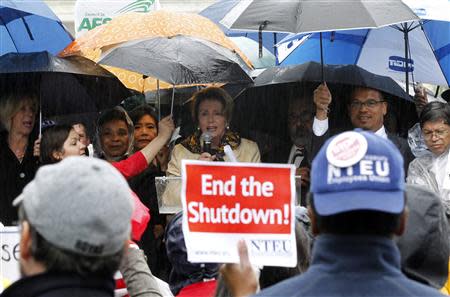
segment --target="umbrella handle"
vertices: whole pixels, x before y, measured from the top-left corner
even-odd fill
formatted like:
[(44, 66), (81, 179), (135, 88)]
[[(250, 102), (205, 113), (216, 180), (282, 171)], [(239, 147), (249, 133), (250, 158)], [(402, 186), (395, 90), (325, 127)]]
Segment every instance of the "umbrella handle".
[(171, 110), (170, 114), (173, 118), (173, 113), (174, 99), (175, 89), (175, 85), (173, 85), (172, 93), (171, 106)]
[(258, 37), (259, 49), (259, 53), (258, 57), (261, 58), (263, 57), (262, 42), (263, 41), (262, 32), (264, 30), (268, 23), (268, 21), (267, 20), (260, 24), (258, 31)]
[(320, 37), (320, 51), (321, 67), (321, 78), (323, 84), (325, 82), (324, 73), (324, 64), (323, 51), (322, 36), (322, 32), (319, 33)]

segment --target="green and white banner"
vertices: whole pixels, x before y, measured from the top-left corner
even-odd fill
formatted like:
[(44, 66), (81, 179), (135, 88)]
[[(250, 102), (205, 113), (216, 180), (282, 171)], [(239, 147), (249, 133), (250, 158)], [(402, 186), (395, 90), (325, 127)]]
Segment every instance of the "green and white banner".
[(75, 24), (76, 38), (81, 37), (84, 33), (110, 21), (115, 16), (129, 12), (136, 12), (147, 13), (154, 10), (160, 9), (160, 5), (159, 0), (77, 0), (75, 6), (75, 15), (74, 20)]

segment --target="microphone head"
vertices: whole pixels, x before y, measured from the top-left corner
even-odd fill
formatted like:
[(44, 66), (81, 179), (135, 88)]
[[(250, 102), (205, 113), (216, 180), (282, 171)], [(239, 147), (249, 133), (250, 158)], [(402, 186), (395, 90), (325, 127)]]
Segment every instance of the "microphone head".
[(212, 139), (212, 135), (208, 132), (203, 132), (200, 137), (200, 141), (204, 143), (211, 143)]
[(201, 136), (200, 137), (200, 141), (202, 146), (202, 150), (203, 152), (207, 152), (211, 154), (211, 149), (212, 135), (208, 132), (203, 132)]

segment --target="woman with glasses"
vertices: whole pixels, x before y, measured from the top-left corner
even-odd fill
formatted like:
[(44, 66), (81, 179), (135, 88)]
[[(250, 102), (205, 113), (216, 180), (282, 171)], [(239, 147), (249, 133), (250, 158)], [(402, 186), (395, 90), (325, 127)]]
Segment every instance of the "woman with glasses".
[(407, 181), (408, 183), (422, 185), (439, 194), (448, 213), (450, 213), (450, 164), (449, 159), (450, 137), (450, 107), (447, 103), (437, 102), (431, 102), (425, 106), (420, 115), (419, 122), (424, 140), (430, 153), (415, 159), (409, 166)]

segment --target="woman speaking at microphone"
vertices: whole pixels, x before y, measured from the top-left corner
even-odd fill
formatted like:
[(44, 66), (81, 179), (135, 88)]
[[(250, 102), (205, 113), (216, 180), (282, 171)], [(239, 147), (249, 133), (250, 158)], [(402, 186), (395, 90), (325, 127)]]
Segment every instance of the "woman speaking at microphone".
[(223, 89), (215, 87), (208, 87), (193, 94), (193, 104), (192, 117), (197, 126), (197, 131), (175, 146), (172, 152), (171, 159), (168, 165), (167, 175), (181, 176), (181, 160), (186, 159), (190, 159), (208, 161), (231, 161), (224, 151), (225, 146), (229, 145), (237, 161), (242, 162), (260, 162), (260, 155), (258, 147), (256, 143), (247, 139), (240, 137), (237, 133), (230, 130), (228, 125), (231, 119), (233, 103), (231, 96)]

